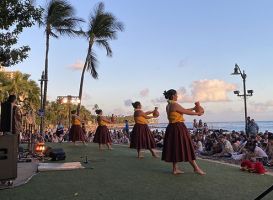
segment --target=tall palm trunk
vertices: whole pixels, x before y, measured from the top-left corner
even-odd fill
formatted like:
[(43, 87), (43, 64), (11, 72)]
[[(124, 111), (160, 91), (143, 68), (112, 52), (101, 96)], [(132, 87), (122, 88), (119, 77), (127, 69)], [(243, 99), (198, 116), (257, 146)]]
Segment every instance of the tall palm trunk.
[[(49, 44), (49, 33), (47, 30), (46, 37), (46, 49), (45, 66), (45, 74), (44, 91), (43, 102), (41, 103), (43, 103), (42, 107), (44, 111), (45, 114), (45, 110), (47, 98), (47, 89), (48, 73), (48, 60)], [(41, 125), (42, 129), (41, 127), (42, 134), (44, 131), (44, 116), (42, 119)]]
[(91, 53), (92, 45), (94, 44), (89, 43), (88, 51), (85, 62), (82, 72), (81, 77), (80, 87), (79, 92), (79, 96), (80, 102), (78, 104), (77, 109), (77, 113), (79, 116), (81, 105), (82, 97), (83, 85), (85, 72), (87, 67), (87, 62), (88, 64), (89, 57)]

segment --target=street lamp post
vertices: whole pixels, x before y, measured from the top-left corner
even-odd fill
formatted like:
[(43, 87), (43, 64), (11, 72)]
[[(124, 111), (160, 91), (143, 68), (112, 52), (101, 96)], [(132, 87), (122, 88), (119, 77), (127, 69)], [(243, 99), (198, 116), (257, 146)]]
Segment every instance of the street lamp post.
[(66, 95), (68, 96), (58, 96), (57, 98), (57, 102), (65, 104), (69, 105), (68, 106), (68, 129), (70, 129), (71, 123), (71, 106), (72, 104), (76, 104), (80, 102), (80, 100), (78, 96)]
[(41, 77), (40, 81), (39, 79), (40, 83), (40, 108), (39, 112), (40, 120), (40, 133), (44, 135), (44, 118), (45, 110), (43, 108), (43, 84), (46, 80), (47, 81), (47, 79), (45, 77), (44, 71), (43, 70)]
[(245, 120), (245, 131), (248, 138), (249, 134), (247, 128), (248, 124), (247, 123), (247, 104), (246, 99), (248, 96), (252, 96), (253, 94), (253, 90), (246, 90), (246, 78), (247, 76), (244, 70), (243, 69), (243, 73), (240, 68), (236, 63), (235, 65), (234, 72), (230, 75), (241, 75), (241, 76), (243, 80), (243, 93), (241, 96), (240, 93), (238, 90), (234, 91), (234, 94), (238, 96), (239, 97), (243, 97), (244, 99), (244, 104)]

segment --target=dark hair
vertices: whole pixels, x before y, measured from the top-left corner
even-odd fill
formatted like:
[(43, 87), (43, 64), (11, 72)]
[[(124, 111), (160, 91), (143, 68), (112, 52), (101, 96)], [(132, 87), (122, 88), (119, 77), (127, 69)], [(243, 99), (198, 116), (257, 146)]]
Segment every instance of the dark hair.
[(173, 95), (177, 94), (177, 91), (173, 89), (169, 89), (171, 90), (165, 91), (163, 93), (166, 99), (171, 100), (173, 100)]
[(138, 101), (137, 101), (133, 103), (132, 104), (132, 105), (135, 109), (142, 104)]
[(72, 114), (76, 114), (76, 110), (72, 110), (71, 113)]
[(273, 134), (271, 133), (269, 133), (268, 136), (268, 140), (273, 140)]
[(252, 152), (254, 152), (255, 149), (257, 145), (257, 142), (255, 141), (249, 141), (251, 140), (247, 141), (246, 145), (245, 146), (246, 149)]
[(95, 113), (98, 114), (102, 113), (102, 110), (101, 109), (97, 109), (96, 111), (95, 109)]
[(8, 102), (12, 103), (16, 100), (16, 96), (14, 95), (10, 95), (8, 98)]

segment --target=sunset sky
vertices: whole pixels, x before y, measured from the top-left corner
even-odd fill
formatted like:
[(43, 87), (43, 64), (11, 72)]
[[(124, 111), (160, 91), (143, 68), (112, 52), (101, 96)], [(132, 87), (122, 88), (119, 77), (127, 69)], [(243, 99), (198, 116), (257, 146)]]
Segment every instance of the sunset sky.
[[(163, 91), (173, 88), (178, 90), (181, 104), (185, 107), (193, 107), (193, 102), (199, 100), (205, 109), (205, 113), (202, 117), (203, 121), (244, 121), (243, 100), (233, 94), (234, 89), (242, 91), (242, 80), (240, 76), (230, 76), (236, 62), (247, 74), (247, 89), (254, 89), (254, 97), (248, 98), (248, 110), (251, 117), (257, 120), (273, 120), (273, 92), (272, 88), (273, 62), (273, 1), (235, 0), (224, 1), (214, 0), (172, 0), (168, 1), (158, 0), (139, 0), (135, 1), (115, 0), (104, 0), (106, 10), (115, 14), (118, 19), (124, 23), (125, 31), (118, 34), (118, 39), (111, 42), (113, 53), (113, 58), (106, 57), (105, 51), (95, 46), (99, 62), (99, 80), (94, 80), (87, 72), (85, 78), (83, 104), (89, 108), (96, 104), (107, 114), (132, 114), (133, 109), (129, 102), (139, 100), (144, 105), (144, 109), (151, 109), (155, 106), (159, 106), (161, 113), (160, 122), (166, 122), (165, 108), (166, 102), (162, 96)], [(48, 94), (50, 100), (56, 100), (58, 95), (78, 95), (81, 70), (86, 54), (88, 43), (84, 38), (76, 38), (62, 37), (61, 39), (50, 39), (49, 62), (49, 81)], [(29, 58), (11, 69), (31, 74), (31, 79), (38, 81), (44, 68), (45, 48), (45, 39), (44, 30), (36, 26), (24, 31), (20, 38), (20, 44), (28, 44), (31, 48)], [(90, 12), (98, 1), (88, 0), (70, 0), (71, 4), (76, 8), (77, 16), (87, 20)], [(38, 5), (45, 5), (47, 1), (36, 1)], [(193, 117), (185, 117), (189, 122)], [(87, 24), (82, 24), (84, 30)]]

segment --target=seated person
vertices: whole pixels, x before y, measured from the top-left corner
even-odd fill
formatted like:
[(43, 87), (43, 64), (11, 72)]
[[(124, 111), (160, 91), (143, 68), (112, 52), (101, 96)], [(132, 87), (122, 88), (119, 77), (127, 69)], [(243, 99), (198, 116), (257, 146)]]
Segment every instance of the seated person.
[(54, 133), (52, 139), (53, 144), (54, 143), (58, 143), (59, 141), (59, 139), (56, 133)]
[(268, 143), (266, 148), (266, 152), (268, 156), (268, 164), (269, 166), (273, 166), (273, 134), (269, 134), (268, 137)]
[(247, 151), (246, 155), (245, 156), (245, 160), (256, 161), (260, 161), (264, 163), (267, 163), (268, 157), (264, 150), (261, 148), (257, 146), (257, 142), (255, 141), (248, 141), (245, 147)]
[(227, 157), (231, 157), (234, 152), (233, 148), (230, 142), (227, 140), (225, 135), (220, 135), (219, 138), (219, 140), (222, 145), (222, 150), (221, 152), (214, 155), (214, 156)]
[(237, 138), (233, 140), (232, 145), (233, 148), (235, 152), (239, 152), (241, 144), (240, 140), (241, 139)]

